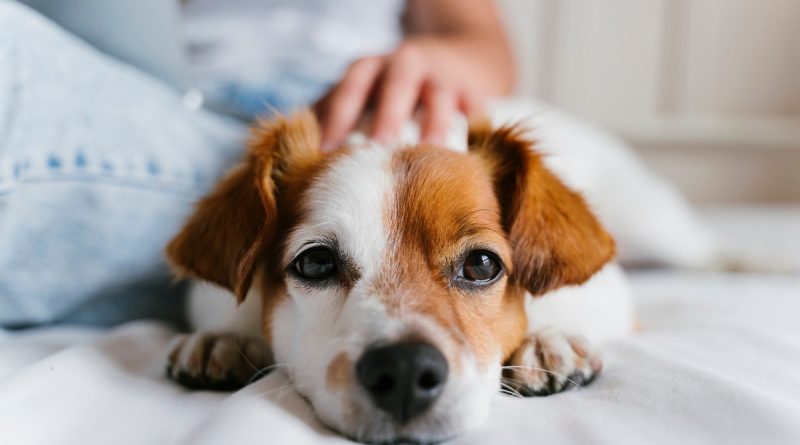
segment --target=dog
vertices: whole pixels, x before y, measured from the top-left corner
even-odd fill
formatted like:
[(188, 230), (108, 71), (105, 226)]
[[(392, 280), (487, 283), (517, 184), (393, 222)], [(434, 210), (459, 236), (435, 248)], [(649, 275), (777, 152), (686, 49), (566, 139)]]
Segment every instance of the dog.
[(303, 111), (256, 124), (244, 161), (230, 172), (202, 202), (167, 248), (167, 255), (179, 274), (212, 283), (226, 292), (210, 292), (212, 299), (231, 293), (239, 306), (225, 326), (178, 337), (168, 357), (167, 375), (188, 388), (236, 390), (274, 367), (287, 374), (297, 392), (309, 402), (320, 421), (345, 436), (366, 443), (437, 443), (480, 424), (488, 415), (492, 399), (502, 392), (525, 396), (546, 396), (590, 383), (603, 368), (596, 343), (629, 332), (633, 324), (630, 294), (621, 268), (615, 263), (615, 243), (581, 196), (564, 185), (547, 167), (521, 126), (493, 126), (484, 120), (469, 124), (466, 152), (419, 144), (388, 147), (367, 140), (343, 145), (329, 154), (320, 152), (320, 130), (312, 111)]

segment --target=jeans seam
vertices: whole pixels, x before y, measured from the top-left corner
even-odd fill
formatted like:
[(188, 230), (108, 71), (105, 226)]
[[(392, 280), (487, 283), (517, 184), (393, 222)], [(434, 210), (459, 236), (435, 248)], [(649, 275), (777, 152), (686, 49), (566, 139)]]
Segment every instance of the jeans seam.
[(207, 185), (206, 176), (195, 169), (184, 174), (177, 172), (166, 172), (161, 163), (153, 159), (146, 160), (143, 166), (140, 161), (136, 163), (126, 163), (122, 166), (106, 159), (90, 162), (84, 151), (79, 150), (73, 155), (74, 160), (66, 161), (67, 156), (51, 153), (43, 155), (45, 161), (32, 164), (30, 157), (12, 162), (10, 174), (0, 175), (0, 196), (12, 193), (18, 187), (28, 184), (36, 184), (66, 182), (106, 183), (131, 187), (165, 190), (184, 189), (188, 191), (194, 191)]
[(170, 193), (178, 195), (192, 195), (196, 194), (198, 183), (187, 181), (160, 181), (156, 179), (149, 181), (137, 178), (122, 178), (114, 176), (87, 175), (83, 176), (73, 175), (65, 175), (57, 177), (52, 176), (36, 178), (26, 178), (9, 183), (4, 184), (0, 183), (0, 197), (11, 195), (19, 188), (29, 185), (38, 185), (52, 183), (80, 183), (118, 186)]

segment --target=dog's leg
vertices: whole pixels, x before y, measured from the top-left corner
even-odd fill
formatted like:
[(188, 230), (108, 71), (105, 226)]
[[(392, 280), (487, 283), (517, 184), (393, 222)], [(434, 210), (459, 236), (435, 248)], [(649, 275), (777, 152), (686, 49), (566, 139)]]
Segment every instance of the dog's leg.
[[(227, 292), (219, 289), (195, 286), (191, 295), (190, 312), (205, 314), (204, 318), (193, 317), (193, 321), (200, 330), (194, 333), (177, 336), (173, 341), (167, 361), (167, 376), (186, 387), (197, 389), (232, 390), (240, 388), (266, 374), (269, 366), (273, 361), (271, 352), (260, 331), (261, 309), (261, 296), (251, 292), (242, 304), (237, 307), (231, 295), (219, 295)], [(208, 316), (209, 312), (217, 317), (217, 322), (211, 322)]]
[(588, 384), (595, 378), (602, 368), (601, 354), (591, 345), (628, 334), (633, 329), (633, 313), (632, 298), (624, 274), (617, 264), (608, 264), (587, 282), (582, 285), (562, 288), (541, 297), (531, 298), (526, 306), (529, 325), (529, 334), (510, 358), (503, 372), (508, 385), (526, 396), (548, 395)]
[(186, 387), (194, 389), (234, 390), (242, 387), (266, 373), (266, 367), (271, 363), (270, 352), (261, 338), (228, 332), (201, 332), (177, 337), (168, 358), (167, 376)]
[(504, 370), (506, 384), (524, 396), (545, 396), (589, 384), (602, 369), (602, 359), (583, 336), (567, 336), (553, 328), (545, 328), (527, 337), (512, 356)]

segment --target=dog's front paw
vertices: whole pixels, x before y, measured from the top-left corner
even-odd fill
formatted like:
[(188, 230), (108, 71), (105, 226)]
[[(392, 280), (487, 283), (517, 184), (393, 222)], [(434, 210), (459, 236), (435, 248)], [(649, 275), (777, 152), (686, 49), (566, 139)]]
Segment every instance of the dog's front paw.
[(599, 355), (582, 336), (567, 336), (553, 329), (547, 328), (527, 337), (520, 346), (512, 355), (507, 366), (504, 367), (504, 382), (511, 389), (524, 396), (545, 396), (589, 384), (602, 369), (602, 361)]
[(201, 332), (177, 337), (168, 358), (166, 370), (168, 377), (191, 389), (234, 390), (242, 387), (265, 374), (265, 368), (271, 364), (271, 354), (265, 342), (261, 338), (232, 333), (218, 333)]

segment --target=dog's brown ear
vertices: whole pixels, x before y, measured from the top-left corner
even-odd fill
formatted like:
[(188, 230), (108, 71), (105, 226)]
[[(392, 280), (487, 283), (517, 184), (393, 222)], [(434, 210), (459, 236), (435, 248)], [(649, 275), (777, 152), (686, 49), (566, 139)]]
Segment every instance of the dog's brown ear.
[(514, 265), (512, 278), (534, 295), (540, 295), (561, 286), (579, 284), (587, 280), (615, 255), (615, 245), (611, 236), (606, 232), (580, 195), (569, 189), (551, 172), (544, 166), (541, 156), (533, 148), (533, 142), (525, 138), (520, 126), (509, 126), (493, 129), (487, 120), (471, 123), (468, 138), (469, 151), (481, 160), (491, 172), (496, 195), (501, 205), (503, 224), (512, 247)]
[(166, 250), (168, 258), (183, 276), (189, 275), (209, 281), (232, 291), (241, 303), (250, 287), (256, 263), (265, 248), (274, 238), (278, 218), (277, 191), (287, 176), (291, 176), (293, 167), (318, 161), (320, 139), (317, 121), (310, 111), (302, 111), (288, 118), (281, 117), (261, 122), (254, 128), (248, 151), (243, 163), (230, 172), (209, 195), (199, 202), (195, 211), (178, 235), (171, 241)]

